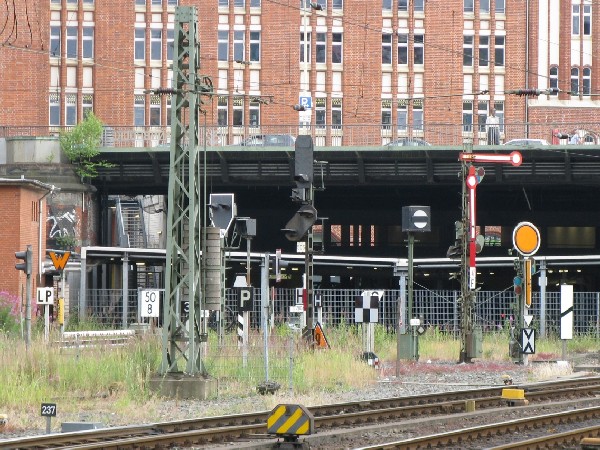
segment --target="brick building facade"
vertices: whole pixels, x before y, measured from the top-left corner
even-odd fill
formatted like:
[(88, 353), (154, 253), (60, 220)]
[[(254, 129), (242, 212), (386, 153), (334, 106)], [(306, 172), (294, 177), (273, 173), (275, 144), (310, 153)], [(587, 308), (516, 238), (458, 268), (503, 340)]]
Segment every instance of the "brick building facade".
[[(224, 143), (237, 143), (251, 131), (273, 132), (284, 125), (298, 127), (300, 113), (292, 109), (303, 92), (314, 102), (309, 121), (326, 136), (322, 144), (349, 145), (345, 139), (332, 140), (332, 135), (347, 135), (349, 126), (378, 125), (365, 140), (379, 145), (397, 136), (422, 136), (434, 124), (453, 124), (457, 134), (480, 130), (490, 109), (495, 108), (503, 124), (565, 122), (584, 124), (594, 122), (600, 76), (592, 64), (600, 39), (593, 19), (599, 7), (589, 0), (527, 0), (465, 0), (435, 1), (381, 0), (377, 2), (332, 0), (281, 2), (270, 0), (45, 0), (31, 5), (19, 1), (0, 12), (0, 20), (8, 25), (1, 32), (0, 126), (73, 126), (90, 109), (108, 126), (168, 127), (170, 118), (169, 97), (152, 94), (151, 89), (169, 86), (176, 5), (195, 5), (198, 10), (201, 72), (211, 77), (216, 95), (205, 106), (208, 125), (218, 125)], [(559, 88), (559, 94), (525, 98), (508, 92), (523, 88), (538, 89)], [(550, 140), (549, 130), (535, 131), (523, 129), (523, 133)], [(444, 132), (426, 138), (434, 143), (444, 145)]]

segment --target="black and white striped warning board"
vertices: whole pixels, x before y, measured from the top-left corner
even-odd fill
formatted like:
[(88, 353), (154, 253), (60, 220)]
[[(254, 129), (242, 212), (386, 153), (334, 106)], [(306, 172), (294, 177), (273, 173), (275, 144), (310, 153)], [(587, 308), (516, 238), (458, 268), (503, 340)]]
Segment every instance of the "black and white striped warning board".
[(379, 302), (383, 299), (384, 291), (382, 290), (374, 291), (376, 290), (364, 291), (361, 296), (355, 296), (355, 323), (377, 323), (379, 320)]

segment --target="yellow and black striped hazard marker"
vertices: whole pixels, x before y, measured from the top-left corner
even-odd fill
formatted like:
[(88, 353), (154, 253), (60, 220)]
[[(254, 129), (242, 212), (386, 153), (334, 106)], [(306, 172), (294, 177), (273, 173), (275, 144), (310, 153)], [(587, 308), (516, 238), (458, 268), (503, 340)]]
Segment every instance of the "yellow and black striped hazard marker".
[(267, 433), (282, 436), (290, 436), (309, 435), (313, 433), (314, 427), (314, 417), (303, 405), (289, 404), (280, 404), (273, 409), (267, 419)]

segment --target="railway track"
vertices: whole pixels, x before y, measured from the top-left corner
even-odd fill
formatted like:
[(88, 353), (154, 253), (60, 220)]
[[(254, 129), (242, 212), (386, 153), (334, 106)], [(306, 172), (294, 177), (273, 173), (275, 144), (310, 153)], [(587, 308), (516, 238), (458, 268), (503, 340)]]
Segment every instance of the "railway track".
[[(0, 449), (24, 449), (61, 448), (88, 449), (165, 448), (170, 446), (193, 445), (206, 445), (239, 440), (259, 440), (273, 437), (266, 434), (266, 424), (269, 411), (262, 412), (133, 426), (117, 427), (69, 433), (64, 433), (0, 440)], [(467, 400), (471, 401), (477, 410), (506, 407), (506, 400), (501, 397), (502, 389), (508, 386), (503, 386), (431, 394), (427, 395), (391, 398), (326, 405), (309, 408), (315, 419), (315, 429), (320, 430), (333, 429), (366, 424), (439, 415), (449, 415), (464, 412)], [(563, 399), (594, 398), (600, 393), (600, 376), (586, 378), (509, 386), (526, 390), (526, 397), (532, 404)]]

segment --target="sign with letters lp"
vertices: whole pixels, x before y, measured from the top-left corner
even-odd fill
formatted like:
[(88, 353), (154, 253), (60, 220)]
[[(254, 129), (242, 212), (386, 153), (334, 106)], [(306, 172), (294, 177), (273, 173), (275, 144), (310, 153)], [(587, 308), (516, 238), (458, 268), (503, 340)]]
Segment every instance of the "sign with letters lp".
[(140, 290), (140, 295), (139, 299), (140, 305), (140, 313), (141, 317), (160, 317), (160, 290)]
[(51, 287), (41, 287), (37, 289), (37, 305), (54, 305), (54, 289)]

